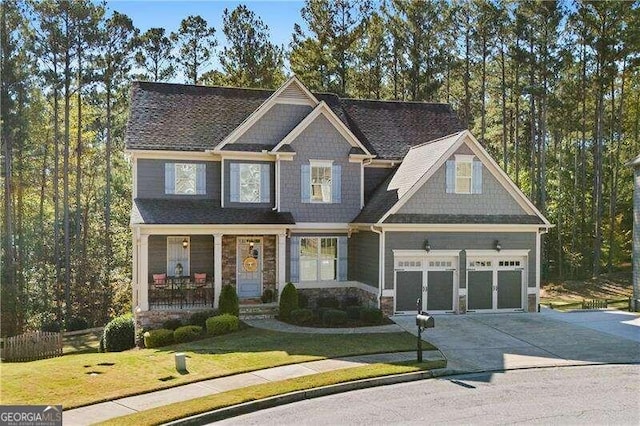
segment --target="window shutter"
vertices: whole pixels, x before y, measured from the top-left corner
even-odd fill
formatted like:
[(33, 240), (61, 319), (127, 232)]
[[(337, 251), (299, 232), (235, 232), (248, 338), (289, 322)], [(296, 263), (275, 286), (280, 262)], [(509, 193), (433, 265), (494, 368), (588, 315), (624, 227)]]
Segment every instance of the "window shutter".
[(332, 170), (332, 187), (331, 189), (332, 203), (341, 203), (341, 165), (333, 165)]
[(229, 169), (230, 177), (229, 191), (230, 195), (230, 202), (239, 202), (240, 196), (240, 190), (239, 167), (239, 163), (230, 163)]
[(300, 237), (291, 237), (290, 240), (290, 282), (299, 282), (299, 257), (300, 241)]
[(311, 179), (310, 175), (311, 171), (310, 165), (301, 165), (301, 203), (310, 203), (311, 201), (310, 191)]
[(455, 160), (446, 160), (446, 193), (455, 193)]
[(196, 193), (201, 195), (206, 194), (206, 164), (202, 163), (196, 165)]
[(472, 182), (473, 187), (471, 192), (474, 194), (482, 194), (482, 175), (483, 165), (481, 161), (473, 161)]
[(338, 237), (338, 281), (347, 281), (348, 261), (348, 248), (347, 237)]
[(175, 163), (165, 163), (165, 194), (175, 194)]
[(271, 164), (261, 164), (260, 191), (260, 203), (270, 203), (270, 191), (271, 187), (270, 182), (270, 174)]

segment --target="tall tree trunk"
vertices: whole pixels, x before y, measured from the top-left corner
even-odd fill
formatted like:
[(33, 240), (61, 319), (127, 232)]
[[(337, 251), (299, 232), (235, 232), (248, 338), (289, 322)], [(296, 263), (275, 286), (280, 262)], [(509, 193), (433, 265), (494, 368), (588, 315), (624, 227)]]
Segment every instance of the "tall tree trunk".
[(481, 128), (480, 141), (483, 146), (486, 147), (485, 137), (486, 133), (486, 72), (487, 48), (487, 42), (486, 38), (483, 38), (482, 45), (482, 55), (481, 78), (481, 91), (480, 95), (481, 99)]
[(76, 174), (75, 205), (75, 245), (76, 273), (76, 282), (82, 282), (81, 278), (84, 274), (84, 269), (81, 265), (83, 257), (83, 250), (81, 236), (82, 214), (82, 204), (81, 200), (82, 182), (82, 153), (83, 149), (82, 132), (82, 50), (79, 48), (77, 52), (78, 57), (77, 84), (77, 119)]
[[(582, 106), (581, 104), (581, 130), (580, 153), (580, 194), (583, 194), (579, 197), (580, 203), (580, 226), (579, 230), (580, 240), (580, 247), (583, 247), (582, 251), (584, 254), (584, 248), (586, 245), (584, 238), (586, 230), (586, 199), (587, 183), (586, 170), (587, 166), (586, 161), (586, 140), (587, 118), (586, 100), (587, 96), (587, 79), (586, 72), (587, 66), (586, 43), (583, 37), (581, 49), (582, 53), (581, 93)], [(584, 269), (587, 269), (586, 264)]]
[(40, 266), (41, 277), (39, 296), (41, 299), (44, 306), (49, 306), (50, 293), (47, 289), (48, 285), (48, 280), (44, 278), (47, 276), (46, 271), (45, 253), (47, 253), (46, 244), (47, 238), (45, 228), (45, 215), (44, 211), (47, 188), (47, 178), (49, 146), (51, 143), (50, 136), (48, 133), (45, 139), (42, 165), (41, 172), (39, 211), (38, 217), (40, 240), (40, 253), (37, 253), (41, 259)]
[(596, 114), (595, 121), (596, 123), (594, 135), (595, 140), (594, 149), (594, 200), (593, 204), (594, 226), (593, 257), (593, 263), (592, 276), (596, 277), (600, 275), (601, 248), (602, 240), (602, 161), (603, 131), (604, 97), (604, 89), (601, 80), (602, 65), (601, 60), (603, 59), (598, 59), (596, 75), (598, 82), (596, 105)]
[(505, 52), (504, 39), (501, 42), (501, 83), (502, 115), (502, 140), (503, 162), (503, 168), (507, 173), (508, 169), (508, 163), (507, 140), (507, 121), (506, 98), (506, 71)]
[(470, 124), (471, 107), (470, 106), (471, 102), (470, 85), (470, 45), (471, 41), (470, 28), (470, 19), (468, 13), (465, 16), (466, 21), (465, 30), (465, 71), (463, 85), (464, 83), (464, 91), (465, 95), (464, 100), (464, 123), (465, 127), (469, 128)]
[(106, 145), (105, 160), (106, 164), (105, 179), (105, 204), (104, 208), (105, 222), (105, 246), (106, 268), (106, 280), (107, 286), (110, 282), (111, 266), (112, 257), (111, 240), (111, 165), (111, 153), (112, 149), (111, 132), (112, 121), (111, 116), (111, 84), (107, 82), (106, 93), (106, 111), (107, 115), (106, 119)]
[[(70, 148), (70, 107), (71, 61), (70, 46), (67, 46), (65, 51), (64, 74), (64, 133), (63, 164), (63, 216), (64, 238), (64, 267), (65, 303), (65, 322), (71, 318), (70, 274), (71, 264), (70, 259), (71, 255), (70, 244), (70, 223), (69, 200), (69, 174), (70, 170), (69, 166)], [(70, 26), (69, 18), (67, 13), (66, 20), (66, 39), (69, 40)]]

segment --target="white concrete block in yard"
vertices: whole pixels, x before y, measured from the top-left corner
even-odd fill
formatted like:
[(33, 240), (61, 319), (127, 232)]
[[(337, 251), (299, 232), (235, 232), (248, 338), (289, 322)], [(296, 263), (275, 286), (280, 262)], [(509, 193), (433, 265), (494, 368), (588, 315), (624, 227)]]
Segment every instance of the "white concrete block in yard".
[(175, 353), (175, 362), (176, 370), (180, 372), (183, 371), (187, 371), (186, 364), (186, 358), (185, 353)]

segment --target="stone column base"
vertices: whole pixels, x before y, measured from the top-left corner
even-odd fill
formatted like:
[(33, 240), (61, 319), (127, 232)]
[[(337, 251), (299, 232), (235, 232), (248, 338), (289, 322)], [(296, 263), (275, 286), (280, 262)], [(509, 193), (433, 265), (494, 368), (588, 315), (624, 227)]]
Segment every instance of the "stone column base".
[(392, 297), (381, 297), (380, 300), (380, 308), (384, 314), (384, 315), (388, 316), (392, 316), (394, 313), (394, 298)]
[(467, 311), (467, 300), (466, 295), (460, 295), (458, 299), (458, 314), (465, 314)]
[(537, 299), (535, 294), (528, 294), (527, 300), (528, 302), (528, 307), (527, 311), (531, 313), (533, 313), (537, 312), (537, 305), (536, 303)]

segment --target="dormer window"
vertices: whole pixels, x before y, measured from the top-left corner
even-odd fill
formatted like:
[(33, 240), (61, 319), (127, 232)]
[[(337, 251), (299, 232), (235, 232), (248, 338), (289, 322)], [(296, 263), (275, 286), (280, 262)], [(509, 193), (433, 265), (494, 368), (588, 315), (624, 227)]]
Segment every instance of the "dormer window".
[(332, 198), (331, 190), (332, 188), (332, 161), (311, 161), (311, 175), (310, 186), (311, 202), (324, 203), (332, 203)]
[(445, 172), (446, 178), (446, 193), (454, 194), (481, 194), (483, 183), (482, 172), (483, 166), (482, 162), (476, 159), (474, 155), (456, 154), (454, 159), (447, 160)]
[(470, 194), (472, 191), (472, 183), (473, 179), (472, 175), (473, 163), (473, 156), (467, 155), (456, 155), (455, 164), (455, 192), (459, 194)]
[(206, 165), (203, 163), (168, 163), (165, 163), (165, 194), (180, 195), (202, 195), (206, 193)]

